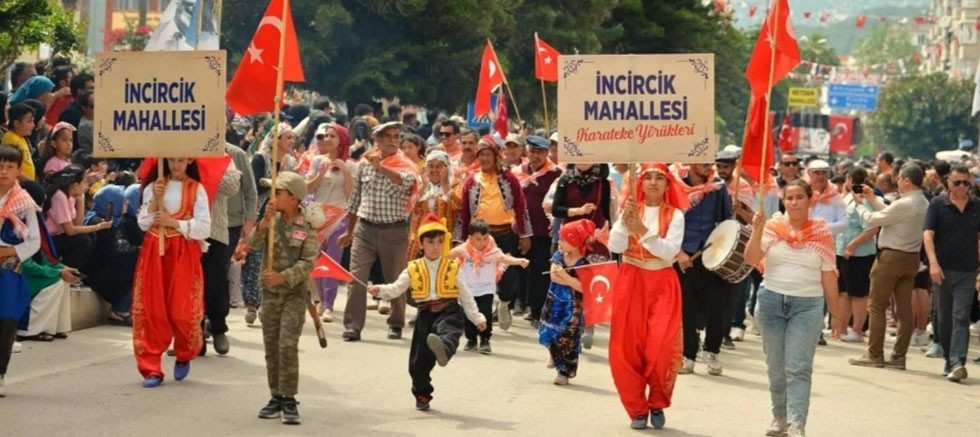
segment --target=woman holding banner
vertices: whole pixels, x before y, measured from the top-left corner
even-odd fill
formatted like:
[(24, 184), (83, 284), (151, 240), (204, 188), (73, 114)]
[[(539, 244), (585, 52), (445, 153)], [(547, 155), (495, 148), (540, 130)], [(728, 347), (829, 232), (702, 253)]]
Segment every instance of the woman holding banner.
[(623, 254), (623, 264), (615, 283), (609, 347), (609, 361), (613, 378), (622, 402), (632, 420), (631, 429), (645, 429), (648, 421), (656, 428), (662, 428), (666, 422), (663, 410), (670, 406), (674, 384), (682, 359), (681, 321), (682, 317), (681, 290), (677, 275), (672, 266), (675, 257), (680, 250), (684, 232), (684, 210), (690, 206), (682, 185), (662, 163), (642, 164), (635, 187), (636, 201), (628, 200), (621, 216), (612, 228), (608, 246), (611, 252)]
[[(160, 177), (154, 169), (144, 183), (143, 202), (138, 218), (139, 226), (146, 232), (137, 262), (133, 290), (132, 314), (135, 352), (138, 368), (144, 379), (143, 386), (147, 388), (158, 387), (165, 377), (161, 367), (161, 356), (173, 341), (176, 360), (173, 377), (178, 381), (183, 380), (190, 372), (190, 361), (198, 356), (203, 340), (201, 325), (203, 314), (203, 274), (201, 260), (205, 240), (210, 236), (211, 224), (208, 196), (204, 187), (200, 182), (200, 174), (193, 160), (185, 158), (167, 158), (164, 163), (164, 173)], [(165, 254), (160, 257), (158, 241), (164, 239)]]

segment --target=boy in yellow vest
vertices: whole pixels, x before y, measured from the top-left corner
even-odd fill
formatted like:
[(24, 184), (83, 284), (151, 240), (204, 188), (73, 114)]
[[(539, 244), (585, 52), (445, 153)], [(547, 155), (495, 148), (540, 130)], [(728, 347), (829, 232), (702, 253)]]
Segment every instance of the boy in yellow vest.
[(412, 392), (416, 399), (416, 409), (427, 412), (432, 397), (431, 372), (435, 364), (445, 366), (458, 347), (465, 323), (464, 316), (474, 323), (481, 332), (486, 328), (486, 318), (479, 312), (476, 302), (459, 278), (460, 262), (448, 256), (451, 234), (435, 215), (429, 214), (417, 230), (424, 256), (411, 261), (394, 283), (372, 286), (367, 290), (371, 295), (391, 300), (410, 290), (413, 298), (418, 304), (418, 314), (413, 335), (409, 360), (409, 372), (412, 378)]

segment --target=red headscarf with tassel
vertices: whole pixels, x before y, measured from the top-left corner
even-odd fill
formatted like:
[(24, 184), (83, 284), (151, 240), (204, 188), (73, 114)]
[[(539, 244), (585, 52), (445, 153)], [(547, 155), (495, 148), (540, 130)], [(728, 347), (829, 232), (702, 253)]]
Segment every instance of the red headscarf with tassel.
[[(644, 177), (647, 173), (656, 173), (664, 176), (667, 181), (667, 185), (663, 202), (660, 207), (658, 224), (659, 224), (658, 234), (661, 238), (665, 238), (675, 209), (683, 211), (690, 208), (690, 201), (685, 191), (683, 183), (679, 181), (664, 163), (641, 163), (635, 186), (637, 213), (642, 221), (645, 209), (645, 194), (642, 190)], [(656, 257), (642, 247), (637, 236), (630, 235), (630, 242), (626, 255), (643, 260)]]

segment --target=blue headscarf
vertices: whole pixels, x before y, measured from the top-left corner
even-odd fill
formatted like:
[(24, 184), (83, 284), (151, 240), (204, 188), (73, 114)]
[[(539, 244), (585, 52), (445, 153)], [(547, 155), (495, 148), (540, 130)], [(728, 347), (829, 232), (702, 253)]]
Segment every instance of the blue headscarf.
[(133, 217), (137, 217), (141, 204), (140, 200), (141, 194), (140, 184), (136, 183), (126, 187), (124, 194), (126, 205), (127, 203), (127, 213)]
[(122, 214), (122, 208), (124, 200), (124, 189), (120, 186), (110, 184), (105, 186), (97, 191), (93, 198), (93, 207), (85, 215), (84, 222), (89, 225), (94, 219), (107, 217), (109, 210), (109, 204), (112, 203), (112, 221), (117, 223)]
[(56, 85), (49, 79), (41, 74), (30, 78), (21, 85), (8, 100), (11, 105), (31, 99), (37, 99), (44, 94), (51, 91)]

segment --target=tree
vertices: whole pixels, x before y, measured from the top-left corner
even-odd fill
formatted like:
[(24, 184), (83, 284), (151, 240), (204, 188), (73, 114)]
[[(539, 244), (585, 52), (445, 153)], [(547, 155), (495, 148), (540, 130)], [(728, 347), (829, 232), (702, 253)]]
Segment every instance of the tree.
[(883, 90), (879, 96), (878, 107), (874, 113), (872, 131), (875, 135), (879, 148), (893, 150), (899, 155), (931, 159), (936, 152), (955, 148), (962, 137), (974, 137), (976, 126), (971, 117), (972, 98), (975, 85), (969, 80), (949, 80), (945, 74), (937, 73), (927, 76), (906, 78)]
[(798, 39), (802, 60), (824, 65), (833, 66), (840, 66), (840, 59), (835, 49), (828, 44), (828, 38), (818, 33), (807, 36), (803, 36)]
[[(871, 29), (870, 34), (857, 42), (853, 56), (861, 67), (867, 67), (895, 62), (901, 59), (907, 59), (917, 54), (919, 49), (913, 44), (910, 32), (906, 26), (894, 24), (885, 26), (877, 26)], [(912, 72), (916, 72), (918, 68), (915, 63), (907, 63), (907, 69)]]
[(85, 47), (83, 31), (74, 21), (73, 16), (68, 12), (55, 0), (5, 0), (0, 5), (0, 70), (6, 71), (24, 51), (38, 48), (39, 44), (45, 42), (51, 44), (53, 53), (67, 53)]

